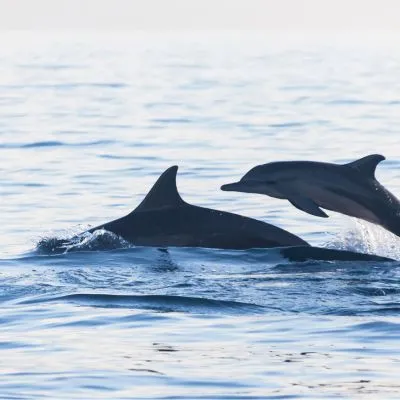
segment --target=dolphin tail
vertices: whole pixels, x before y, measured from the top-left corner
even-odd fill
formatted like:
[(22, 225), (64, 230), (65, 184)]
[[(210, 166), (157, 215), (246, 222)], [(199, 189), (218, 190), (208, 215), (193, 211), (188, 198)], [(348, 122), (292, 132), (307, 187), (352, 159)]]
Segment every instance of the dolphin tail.
[(381, 262), (396, 261), (390, 258), (370, 254), (360, 253), (350, 251), (316, 247), (293, 246), (293, 247), (282, 248), (280, 251), (283, 257), (295, 262), (302, 262), (310, 260), (331, 261), (383, 261)]

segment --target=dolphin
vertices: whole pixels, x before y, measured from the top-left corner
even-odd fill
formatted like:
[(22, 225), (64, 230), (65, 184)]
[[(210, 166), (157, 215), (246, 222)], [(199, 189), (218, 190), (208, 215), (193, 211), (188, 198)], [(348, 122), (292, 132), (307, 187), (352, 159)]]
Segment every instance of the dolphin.
[(329, 216), (321, 208), (337, 212), (364, 220), (379, 225), (400, 237), (400, 203), (398, 199), (378, 182), (375, 177), (375, 172), (377, 165), (386, 158), (379, 154), (372, 154), (344, 165), (338, 164), (309, 161), (299, 161), (273, 162), (256, 166), (246, 173), (239, 182), (222, 185), (221, 189), (225, 191), (232, 191), (263, 194), (280, 199), (286, 199), (297, 208), (312, 215), (325, 218)]
[(388, 262), (396, 261), (391, 258), (372, 254), (362, 253), (352, 251), (310, 246), (306, 247), (300, 246), (292, 246), (278, 249), (279, 253), (290, 261), (298, 262), (313, 261), (365, 261)]
[(176, 182), (178, 166), (173, 166), (163, 172), (142, 202), (131, 212), (123, 217), (90, 229), (86, 232), (92, 233), (97, 230), (103, 229), (114, 233), (129, 242), (138, 246), (171, 247), (198, 247), (228, 249), (266, 248), (288, 246), (310, 246), (307, 242), (293, 234), (280, 228), (261, 221), (231, 213), (192, 205), (184, 201), (178, 193)]

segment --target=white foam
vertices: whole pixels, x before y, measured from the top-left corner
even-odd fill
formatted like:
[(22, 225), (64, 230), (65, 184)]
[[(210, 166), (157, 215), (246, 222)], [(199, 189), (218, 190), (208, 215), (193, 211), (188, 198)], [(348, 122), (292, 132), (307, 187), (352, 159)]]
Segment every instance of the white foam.
[(378, 255), (398, 259), (400, 259), (400, 238), (378, 226), (367, 222), (356, 219), (350, 219), (349, 225), (345, 230), (340, 232), (330, 241), (325, 244), (326, 246), (337, 249), (355, 251)]

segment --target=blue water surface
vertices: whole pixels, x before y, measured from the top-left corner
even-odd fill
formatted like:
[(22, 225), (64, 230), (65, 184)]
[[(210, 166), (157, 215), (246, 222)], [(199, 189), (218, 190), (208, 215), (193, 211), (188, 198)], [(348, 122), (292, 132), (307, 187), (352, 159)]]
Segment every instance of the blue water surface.
[(400, 260), (399, 239), (383, 229), (330, 212), (327, 220), (303, 213), (284, 201), (263, 196), (219, 191), (220, 185), (236, 180), (253, 165), (278, 160), (316, 160), (344, 163), (372, 153), (382, 153), (388, 159), (379, 165), (376, 177), (395, 194), (400, 195), (400, 50), (399, 41), (349, 41), (275, 38), (265, 34), (103, 34), (49, 35), (8, 33), (0, 39), (0, 206), (2, 226), (0, 233), (0, 399), (195, 399), (400, 398), (400, 262), (290, 262), (273, 249), (240, 251), (180, 248), (166, 250), (134, 247), (103, 232), (90, 236), (82, 247), (55, 256), (40, 250), (40, 246), (126, 214), (138, 204), (165, 168), (179, 164), (178, 187), (184, 199), (194, 204), (244, 214), (285, 228), (315, 245), (373, 253)]

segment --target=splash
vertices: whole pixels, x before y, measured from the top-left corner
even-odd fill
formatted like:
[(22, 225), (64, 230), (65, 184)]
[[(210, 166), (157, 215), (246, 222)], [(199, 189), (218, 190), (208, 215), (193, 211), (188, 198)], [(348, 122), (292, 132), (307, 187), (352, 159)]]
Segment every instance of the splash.
[(326, 247), (342, 250), (347, 250), (368, 253), (393, 258), (399, 260), (400, 258), (400, 238), (376, 225), (356, 219), (351, 219), (350, 225), (343, 231), (338, 233), (333, 239), (325, 244)]
[(103, 229), (101, 229), (91, 233), (87, 231), (73, 236), (69, 235), (55, 236), (48, 236), (40, 238), (36, 245), (36, 251), (40, 254), (62, 254), (70, 252), (83, 251), (92, 251), (109, 250), (132, 247), (131, 244), (119, 236)]

